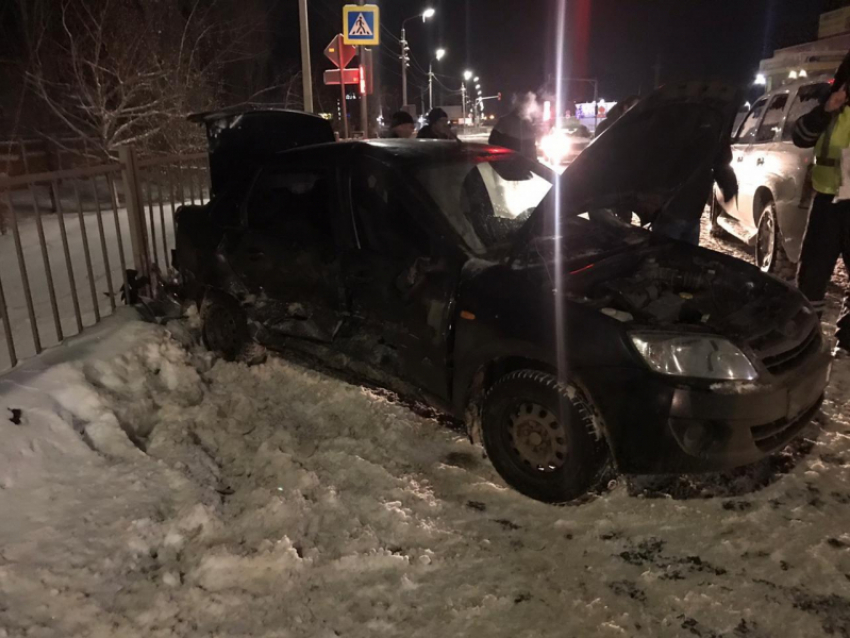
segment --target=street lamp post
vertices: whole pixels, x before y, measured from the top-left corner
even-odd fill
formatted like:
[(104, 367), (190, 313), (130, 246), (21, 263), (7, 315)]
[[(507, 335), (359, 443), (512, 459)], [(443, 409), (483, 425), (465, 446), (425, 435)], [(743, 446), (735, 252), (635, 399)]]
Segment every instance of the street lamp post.
[(407, 70), (409, 63), (409, 49), (408, 42), (406, 38), (406, 31), (405, 26), (407, 22), (421, 17), (423, 23), (434, 16), (436, 12), (434, 8), (428, 8), (422, 13), (407, 19), (402, 22), (400, 43), (401, 47), (402, 75), (402, 88), (403, 106), (407, 105), (408, 101), (408, 93)]
[(301, 47), (302, 71), (303, 101), (304, 112), (313, 113), (313, 91), (309, 35), (308, 12), (307, 0), (299, 0), (300, 43)]
[[(433, 81), (434, 77), (433, 68), (433, 59), (429, 64), (429, 111), (434, 108), (433, 103)], [(436, 51), (436, 55), (435, 57), (436, 61), (440, 61), (446, 54), (446, 49), (441, 48)]]
[(463, 124), (465, 128), (467, 119), (467, 91), (466, 84), (473, 76), (472, 71), (466, 70), (463, 75), (464, 79), (461, 89), (462, 95), (462, 108)]

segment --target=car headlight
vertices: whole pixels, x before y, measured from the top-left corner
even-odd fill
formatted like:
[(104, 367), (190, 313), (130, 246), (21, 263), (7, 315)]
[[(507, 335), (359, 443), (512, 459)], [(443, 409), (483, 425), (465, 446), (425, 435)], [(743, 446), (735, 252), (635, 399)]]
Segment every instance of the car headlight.
[(758, 374), (749, 358), (737, 347), (725, 339), (707, 336), (675, 335), (643, 333), (630, 335), (634, 346), (649, 366), (655, 371), (666, 375), (728, 381), (751, 381), (757, 378)]
[(572, 140), (558, 131), (553, 131), (545, 136), (541, 142), (541, 147), (546, 157), (553, 161), (559, 162), (570, 153), (572, 146)]

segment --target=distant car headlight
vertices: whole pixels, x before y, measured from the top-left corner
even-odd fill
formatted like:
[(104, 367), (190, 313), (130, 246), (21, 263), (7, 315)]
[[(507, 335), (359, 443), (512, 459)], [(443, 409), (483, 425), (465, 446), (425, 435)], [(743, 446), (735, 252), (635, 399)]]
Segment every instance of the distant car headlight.
[(551, 161), (555, 162), (559, 162), (570, 153), (572, 146), (572, 140), (561, 132), (556, 130), (549, 133), (542, 138), (541, 143), (541, 149), (546, 157)]
[(757, 378), (758, 374), (749, 358), (737, 347), (725, 339), (705, 336), (678, 335), (647, 333), (630, 334), (633, 344), (650, 368), (662, 374), (680, 377), (690, 377), (726, 381), (751, 381)]

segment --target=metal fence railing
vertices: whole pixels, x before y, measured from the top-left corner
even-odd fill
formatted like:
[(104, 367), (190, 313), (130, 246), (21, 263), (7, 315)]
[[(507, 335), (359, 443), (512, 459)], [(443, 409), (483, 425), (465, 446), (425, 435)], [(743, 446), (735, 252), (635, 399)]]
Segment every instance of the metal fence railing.
[(174, 213), (181, 204), (207, 202), (209, 191), (205, 154), (138, 159), (132, 149), (122, 149), (120, 162), (73, 169), (0, 178), (0, 256), (0, 372), (41, 351), (79, 333), (114, 312), (123, 301), (121, 291), (129, 289), (128, 275), (135, 269), (141, 277), (169, 269), (175, 234)]

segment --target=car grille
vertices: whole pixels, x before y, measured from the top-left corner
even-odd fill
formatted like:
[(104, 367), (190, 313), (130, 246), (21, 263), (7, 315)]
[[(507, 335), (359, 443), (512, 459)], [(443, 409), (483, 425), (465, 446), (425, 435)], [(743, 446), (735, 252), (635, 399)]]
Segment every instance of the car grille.
[(785, 445), (800, 432), (820, 408), (823, 399), (820, 399), (810, 408), (792, 420), (784, 419), (768, 424), (751, 428), (752, 435), (756, 446), (764, 453), (769, 453)]
[(761, 360), (765, 366), (772, 374), (777, 375), (781, 374), (795, 367), (799, 362), (804, 360), (809, 356), (820, 348), (822, 337), (819, 329), (815, 327), (804, 340), (792, 348), (784, 352), (770, 356), (765, 357)]
[(822, 344), (822, 338), (817, 316), (813, 312), (802, 310), (781, 329), (774, 328), (751, 340), (749, 345), (770, 373), (774, 375), (779, 375), (792, 369), (819, 349)]

